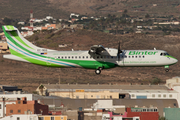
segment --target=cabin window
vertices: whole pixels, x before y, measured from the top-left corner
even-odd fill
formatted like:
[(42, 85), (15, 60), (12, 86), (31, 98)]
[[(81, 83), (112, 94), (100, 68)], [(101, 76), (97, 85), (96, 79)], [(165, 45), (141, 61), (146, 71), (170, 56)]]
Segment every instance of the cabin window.
[(160, 54), (161, 56), (170, 55), (168, 53), (162, 53)]
[(75, 59), (77, 59), (77, 56), (75, 56)]
[(99, 59), (99, 56), (97, 56), (97, 59)]
[(134, 56), (131, 57), (134, 58)]
[(136, 58), (138, 57), (136, 56), (135, 56)]
[(65, 60), (67, 58), (65, 55)]
[(63, 55), (61, 58), (63, 59)]
[(161, 97), (161, 94), (159, 94), (158, 97)]
[(57, 58), (60, 59), (60, 57)]
[(85, 57), (88, 59), (88, 56)]
[(127, 58), (126, 54), (124, 57), (125, 58)]
[(84, 55), (82, 58), (84, 59)]
[(74, 58), (72, 55), (72, 60)]
[(103, 59), (103, 56), (101, 56), (101, 59)]
[(81, 56), (79, 56), (79, 59), (81, 59)]
[(70, 59), (70, 55), (68, 58)]
[(141, 58), (141, 56), (138, 57)]
[(170, 94), (169, 97), (172, 97), (172, 94)]
[(95, 57), (92, 58), (95, 59)]
[(141, 56), (144, 58), (145, 58), (145, 56)]
[(113, 59), (113, 56), (110, 57)]
[(129, 58), (131, 57), (130, 55)]

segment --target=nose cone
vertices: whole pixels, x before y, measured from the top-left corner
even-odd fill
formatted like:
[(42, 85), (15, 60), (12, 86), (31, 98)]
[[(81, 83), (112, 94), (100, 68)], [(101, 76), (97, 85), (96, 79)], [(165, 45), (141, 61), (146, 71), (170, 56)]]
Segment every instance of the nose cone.
[(177, 59), (171, 56), (172, 65), (173, 64), (175, 64), (179, 61)]
[(174, 60), (174, 64), (178, 62), (179, 61), (175, 58)]

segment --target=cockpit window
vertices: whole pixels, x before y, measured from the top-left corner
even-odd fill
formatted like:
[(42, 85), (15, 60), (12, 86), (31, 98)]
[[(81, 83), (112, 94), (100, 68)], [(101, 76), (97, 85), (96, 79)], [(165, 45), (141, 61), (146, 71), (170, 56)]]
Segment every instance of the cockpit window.
[(159, 55), (163, 56), (170, 55), (167, 53), (162, 53)]

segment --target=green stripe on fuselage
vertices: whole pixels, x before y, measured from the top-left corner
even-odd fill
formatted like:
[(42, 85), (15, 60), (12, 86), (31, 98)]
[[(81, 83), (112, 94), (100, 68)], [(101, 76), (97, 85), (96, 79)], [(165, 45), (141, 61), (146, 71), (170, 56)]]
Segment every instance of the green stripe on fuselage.
[[(71, 63), (72, 63), (80, 66), (84, 68), (93, 69), (97, 69), (99, 67), (103, 67), (104, 65), (105, 69), (116, 67), (117, 66), (113, 63), (109, 62), (98, 61), (82, 60), (74, 60), (56, 59), (52, 57), (49, 57), (35, 53), (23, 47), (19, 44), (5, 31), (3, 32), (5, 33), (7, 38), (13, 43), (14, 43), (14, 45), (27, 52), (27, 54), (31, 54), (38, 57), (44, 58), (48, 58), (52, 60), (59, 61), (63, 61), (68, 63), (66, 64)], [(47, 66), (49, 66), (49, 65), (45, 64), (46, 62), (47, 61), (42, 61), (44, 62), (42, 65), (40, 62), (36, 63), (36, 59), (31, 58), (29, 59), (34, 59), (30, 61), (28, 59), (29, 57), (21, 54), (20, 56), (19, 55), (20, 53), (17, 52), (11, 49), (10, 48), (11, 54), (18, 56), (18, 57), (22, 57), (24, 58), (22, 59), (26, 59), (30, 62), (36, 64)], [(61, 65), (58, 65), (54, 64), (53, 67), (58, 67)], [(53, 65), (50, 65), (50, 67), (51, 66)]]
[(164, 56), (167, 57), (172, 58), (176, 60), (178, 60), (176, 58), (169, 55)]
[(34, 49), (32, 48), (25, 43), (18, 35), (16, 32), (17, 31), (10, 31), (11, 35), (20, 42), (24, 45), (30, 48), (30, 49)]
[(29, 57), (26, 56), (17, 52), (18, 51), (14, 51), (12, 48), (11, 50), (14, 54), (16, 56), (26, 60), (31, 63), (44, 66), (53, 67), (64, 67), (64, 66), (56, 64), (50, 63), (49, 63), (46, 61), (44, 61), (36, 59)]

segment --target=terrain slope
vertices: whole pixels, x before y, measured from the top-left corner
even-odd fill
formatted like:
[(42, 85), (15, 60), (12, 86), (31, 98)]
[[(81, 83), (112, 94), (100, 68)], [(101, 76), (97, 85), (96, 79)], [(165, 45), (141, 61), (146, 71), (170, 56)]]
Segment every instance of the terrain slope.
[(1, 18), (8, 17), (14, 18), (17, 19), (25, 20), (30, 17), (29, 16), (30, 11), (33, 10), (35, 19), (36, 18), (43, 18), (46, 16), (50, 15), (56, 18), (65, 18), (67, 19), (69, 17), (70, 13), (76, 13), (86, 15), (93, 15), (91, 16), (98, 15), (96, 16), (103, 15), (112, 14), (121, 15), (122, 13), (125, 9), (127, 10), (129, 15), (133, 16), (137, 15), (140, 16), (144, 16), (148, 13), (151, 16), (161, 16), (165, 15), (166, 16), (173, 15), (178, 16), (180, 12), (180, 1), (178, 0), (125, 0), (0, 0), (0, 14)]

